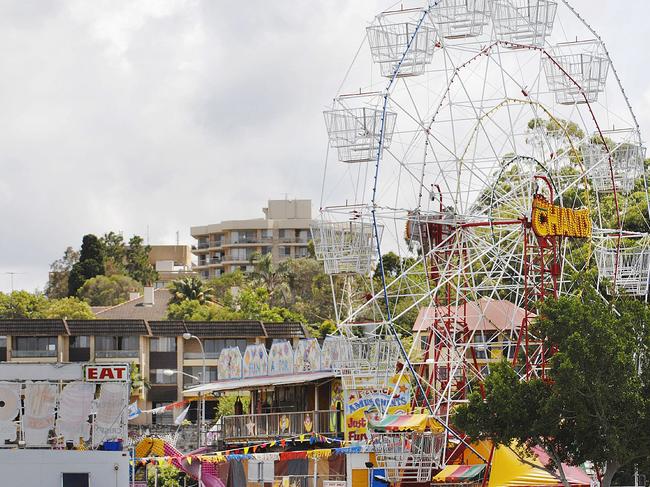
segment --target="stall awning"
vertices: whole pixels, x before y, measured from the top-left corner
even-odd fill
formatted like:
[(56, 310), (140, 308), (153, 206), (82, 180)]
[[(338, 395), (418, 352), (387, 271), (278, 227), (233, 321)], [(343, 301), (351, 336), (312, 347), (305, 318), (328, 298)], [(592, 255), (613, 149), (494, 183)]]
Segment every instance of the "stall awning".
[(377, 431), (424, 431), (428, 428), (432, 431), (438, 431), (442, 429), (440, 425), (431, 416), (424, 414), (403, 414), (401, 415), (387, 415), (379, 421), (375, 422), (371, 422), (371, 428)]
[(256, 389), (273, 386), (305, 383), (334, 377), (336, 375), (331, 371), (323, 371), (319, 372), (284, 375), (253, 377), (242, 379), (237, 379), (225, 380), (198, 386), (184, 390), (184, 393), (220, 392), (224, 391), (239, 390)]
[(475, 465), (448, 465), (432, 479), (433, 482), (444, 483), (465, 483), (476, 482), (482, 478), (485, 470), (485, 464), (479, 464)]

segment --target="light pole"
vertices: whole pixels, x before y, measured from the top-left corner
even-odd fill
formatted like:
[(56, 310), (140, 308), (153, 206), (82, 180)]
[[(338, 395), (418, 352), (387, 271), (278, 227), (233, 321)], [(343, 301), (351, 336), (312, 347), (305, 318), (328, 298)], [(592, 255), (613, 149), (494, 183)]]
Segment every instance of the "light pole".
[[(205, 421), (205, 399), (202, 392), (199, 392), (200, 403), (201, 407), (200, 415), (198, 415), (197, 423), (198, 427), (198, 444), (199, 448), (203, 446), (202, 435), (202, 428)], [(196, 336), (189, 333), (184, 333), (183, 336), (184, 340), (196, 339), (200, 346), (202, 357), (202, 369), (201, 384), (204, 385), (206, 380), (206, 367), (205, 363), (206, 359), (204, 348), (201, 340)]]
[(170, 369), (164, 369), (162, 373), (166, 376), (171, 376), (177, 374), (179, 374), (184, 375), (193, 379), (197, 381), (197, 382), (201, 382), (199, 377), (189, 374), (183, 371)]

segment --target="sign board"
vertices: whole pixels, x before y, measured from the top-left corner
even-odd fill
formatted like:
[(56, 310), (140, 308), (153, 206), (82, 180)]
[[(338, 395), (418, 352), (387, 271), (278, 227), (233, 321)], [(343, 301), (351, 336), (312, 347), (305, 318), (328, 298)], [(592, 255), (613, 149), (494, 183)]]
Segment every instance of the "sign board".
[(125, 382), (130, 380), (129, 368), (128, 365), (118, 364), (113, 365), (86, 365), (84, 368), (84, 380), (90, 382)]
[(584, 238), (591, 236), (592, 230), (592, 224), (589, 209), (586, 208), (577, 210), (554, 205), (539, 194), (534, 197), (532, 212), (532, 228), (534, 233), (540, 237), (557, 236)]
[(346, 481), (342, 480), (324, 480), (323, 483), (323, 487), (346, 487)]

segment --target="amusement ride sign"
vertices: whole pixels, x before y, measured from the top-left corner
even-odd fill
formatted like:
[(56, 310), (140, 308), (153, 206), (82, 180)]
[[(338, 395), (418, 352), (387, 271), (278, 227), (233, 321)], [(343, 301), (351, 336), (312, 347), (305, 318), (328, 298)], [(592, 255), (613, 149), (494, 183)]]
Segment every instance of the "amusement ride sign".
[(533, 231), (537, 236), (542, 237), (561, 236), (583, 238), (589, 237), (592, 232), (592, 226), (589, 209), (586, 208), (577, 210), (554, 205), (538, 194), (534, 196), (532, 212), (532, 227)]

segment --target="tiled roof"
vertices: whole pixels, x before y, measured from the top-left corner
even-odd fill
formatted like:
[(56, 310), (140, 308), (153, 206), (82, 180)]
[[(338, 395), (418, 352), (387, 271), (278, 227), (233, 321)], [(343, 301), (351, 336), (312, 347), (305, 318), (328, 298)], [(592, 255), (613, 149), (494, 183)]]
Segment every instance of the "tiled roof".
[(63, 319), (7, 319), (5, 320), (0, 320), (0, 335), (4, 335), (19, 336), (23, 335), (42, 336), (47, 336), (66, 335), (67, 333)]
[(183, 321), (149, 321), (149, 326), (152, 332), (152, 336), (179, 336), (183, 334), (187, 331)]
[(159, 288), (154, 291), (154, 305), (148, 306), (143, 304), (144, 297), (142, 296), (118, 305), (95, 311), (95, 315), (100, 319), (111, 319), (109, 320), (123, 319), (127, 320), (131, 319), (135, 319), (151, 321), (157, 321), (165, 319), (168, 304), (171, 298), (170, 292), (165, 288)]
[(211, 322), (186, 321), (185, 326), (188, 332), (199, 337), (231, 337), (235, 338), (246, 337), (265, 337), (266, 334), (261, 322), (249, 320), (251, 321), (233, 321)]
[(70, 335), (84, 335), (115, 336), (150, 335), (145, 324), (144, 320), (109, 319), (97, 319), (95, 320), (67, 320), (68, 327), (70, 331)]
[(268, 338), (303, 338), (307, 337), (307, 332), (303, 324), (296, 322), (264, 322), (263, 324)]

